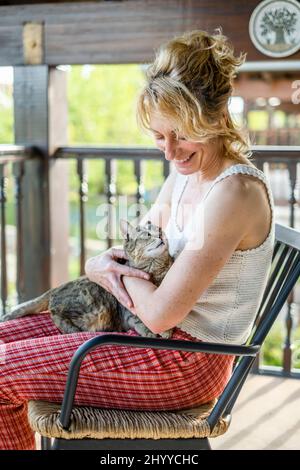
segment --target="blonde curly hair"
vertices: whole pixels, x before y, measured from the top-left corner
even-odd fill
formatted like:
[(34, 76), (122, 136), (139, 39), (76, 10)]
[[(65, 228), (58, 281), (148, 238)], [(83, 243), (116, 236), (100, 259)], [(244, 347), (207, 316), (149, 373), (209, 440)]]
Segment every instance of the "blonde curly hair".
[(158, 51), (154, 61), (148, 68), (146, 74), (146, 84), (138, 97), (137, 106), (137, 121), (144, 130), (149, 131), (150, 127), (150, 119), (153, 112), (158, 112), (168, 119), (177, 135), (185, 136), (186, 140), (205, 143), (217, 139), (221, 144), (221, 154), (238, 162), (243, 162), (251, 156), (248, 134), (234, 123), (228, 111), (228, 104), (232, 91), (236, 70), (245, 60), (247, 54), (241, 53), (239, 57), (235, 57), (233, 48), (226, 37), (222, 34), (221, 29), (217, 29), (215, 34), (211, 35), (205, 31), (195, 30), (175, 38), (162, 46)]

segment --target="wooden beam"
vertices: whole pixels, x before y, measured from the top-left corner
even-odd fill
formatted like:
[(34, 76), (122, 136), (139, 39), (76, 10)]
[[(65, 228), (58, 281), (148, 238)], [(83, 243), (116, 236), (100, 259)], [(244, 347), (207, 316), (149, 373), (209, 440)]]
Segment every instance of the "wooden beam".
[(38, 146), (43, 155), (43, 160), (33, 160), (26, 163), (24, 176), (22, 182), (22, 231), (21, 236), (23, 249), (21, 253), (24, 279), (23, 290), (18, 294), (21, 301), (27, 300), (40, 294), (49, 288), (50, 245), (49, 230), (49, 194), (47, 148), (48, 144), (47, 117), (48, 104), (47, 100), (48, 78), (48, 66), (28, 66), (24, 67), (15, 67), (14, 72), (14, 106), (15, 144), (29, 144)]
[[(228, 36), (234, 45), (237, 53), (241, 51), (247, 52), (247, 60), (273, 60), (258, 51), (251, 42), (248, 31), (249, 20), (252, 12), (260, 0), (214, 0), (166, 0), (162, 2), (155, 0), (130, 0), (124, 1), (81, 2), (0, 7), (0, 65), (24, 65), (22, 34), (24, 22), (37, 22), (44, 23), (45, 45), (44, 63), (51, 65), (63, 64), (106, 63), (139, 63), (148, 62), (153, 59), (153, 51), (163, 42), (181, 33), (194, 29), (204, 29), (212, 32), (217, 27), (222, 26), (224, 34)], [(300, 51), (281, 61), (300, 59)]]
[[(245, 74), (240, 74), (234, 83), (234, 96), (241, 96), (251, 100), (261, 97), (267, 98), (272, 97), (278, 97), (282, 101), (292, 103), (292, 96), (295, 90), (292, 86), (296, 79), (295, 77), (287, 78), (276, 78), (276, 74), (271, 74), (270, 80), (266, 77), (259, 78), (253, 77), (251, 75), (244, 73)], [(299, 105), (294, 104), (295, 112), (296, 112)]]
[(67, 250), (68, 244), (68, 202), (67, 195), (68, 187), (66, 162), (49, 162), (49, 153), (59, 146), (66, 144), (67, 128), (67, 117), (66, 80), (63, 72), (59, 70), (51, 70), (46, 66), (36, 66), (15, 67), (14, 74), (15, 144), (33, 145), (39, 149), (44, 158), (26, 162), (22, 186), (22, 244), (24, 248), (22, 254), (23, 258), (21, 263), (24, 269), (24, 284), (22, 290), (19, 294), (22, 301), (32, 298), (46, 291), (50, 286), (57, 285), (68, 280)]

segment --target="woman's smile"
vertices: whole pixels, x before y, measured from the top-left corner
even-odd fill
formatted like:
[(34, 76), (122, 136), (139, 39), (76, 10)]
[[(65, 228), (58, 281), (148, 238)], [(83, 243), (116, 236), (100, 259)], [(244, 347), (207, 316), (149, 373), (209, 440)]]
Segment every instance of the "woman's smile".
[(185, 159), (174, 159), (175, 164), (181, 166), (186, 166), (191, 163), (191, 161), (193, 157), (196, 153), (197, 152), (193, 152), (190, 156)]

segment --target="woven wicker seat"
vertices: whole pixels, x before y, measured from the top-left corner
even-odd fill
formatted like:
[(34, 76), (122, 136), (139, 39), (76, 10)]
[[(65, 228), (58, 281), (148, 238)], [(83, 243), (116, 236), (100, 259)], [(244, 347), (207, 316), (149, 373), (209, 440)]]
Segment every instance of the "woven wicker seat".
[(46, 437), (69, 439), (103, 439), (107, 438), (116, 439), (169, 439), (214, 437), (226, 432), (230, 423), (230, 418), (222, 418), (215, 427), (211, 435), (210, 428), (206, 420), (215, 403), (214, 401), (189, 410), (168, 412), (157, 412), (131, 411), (112, 409), (103, 409), (88, 407), (73, 407), (72, 411), (70, 428), (67, 430), (63, 429), (59, 421), (61, 405), (42, 401), (30, 401), (28, 414), (31, 427), (35, 431)]

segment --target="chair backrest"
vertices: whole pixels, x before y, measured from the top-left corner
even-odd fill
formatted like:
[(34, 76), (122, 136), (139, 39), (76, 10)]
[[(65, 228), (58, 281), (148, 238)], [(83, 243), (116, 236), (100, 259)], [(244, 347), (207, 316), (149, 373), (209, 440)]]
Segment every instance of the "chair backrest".
[[(261, 346), (270, 330), (300, 275), (300, 232), (288, 227), (276, 223), (275, 232), (275, 238), (276, 240), (273, 253), (273, 259), (269, 278), (258, 312), (251, 337), (250, 343)], [(226, 415), (230, 414), (242, 387), (253, 364), (255, 357), (243, 357), (238, 361), (231, 378), (208, 419), (211, 431), (220, 417)]]
[(255, 323), (255, 328), (250, 342), (261, 345), (265, 339), (272, 326), (298, 279), (299, 275), (300, 253), (300, 232), (288, 227), (276, 223), (275, 232), (276, 241), (273, 254), (273, 258), (270, 276), (261, 303)]

